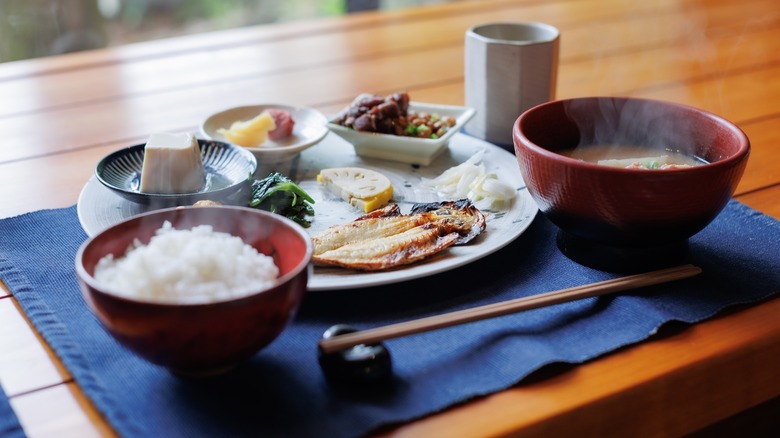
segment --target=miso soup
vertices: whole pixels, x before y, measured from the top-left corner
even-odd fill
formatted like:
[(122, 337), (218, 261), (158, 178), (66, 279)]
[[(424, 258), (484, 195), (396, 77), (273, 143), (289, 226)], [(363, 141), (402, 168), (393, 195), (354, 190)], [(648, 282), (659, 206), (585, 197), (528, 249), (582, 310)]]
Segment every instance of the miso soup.
[(643, 146), (604, 144), (598, 144), (575, 147), (558, 151), (559, 154), (576, 159), (601, 165), (624, 168), (649, 169), (674, 169), (691, 167), (706, 164), (706, 161), (698, 157), (674, 151)]

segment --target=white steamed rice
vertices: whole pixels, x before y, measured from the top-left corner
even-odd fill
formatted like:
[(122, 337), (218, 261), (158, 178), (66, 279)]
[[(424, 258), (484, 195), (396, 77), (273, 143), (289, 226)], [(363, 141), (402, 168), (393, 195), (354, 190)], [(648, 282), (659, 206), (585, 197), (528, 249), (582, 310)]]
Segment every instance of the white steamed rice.
[(167, 220), (146, 246), (136, 241), (123, 257), (116, 259), (110, 255), (103, 257), (95, 268), (94, 276), (97, 281), (105, 285), (112, 293), (134, 299), (171, 303), (205, 303), (235, 299), (269, 287), (279, 275), (279, 271), (272, 258), (259, 252), (236, 236), (221, 232), (215, 232), (211, 226), (203, 225), (187, 230), (176, 230)]

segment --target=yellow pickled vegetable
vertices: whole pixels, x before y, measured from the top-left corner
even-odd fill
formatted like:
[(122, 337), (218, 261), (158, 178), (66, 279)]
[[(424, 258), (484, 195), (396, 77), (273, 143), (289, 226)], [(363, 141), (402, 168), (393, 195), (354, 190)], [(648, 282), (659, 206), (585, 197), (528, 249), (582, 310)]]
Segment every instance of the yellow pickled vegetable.
[(276, 125), (272, 116), (268, 112), (264, 112), (250, 120), (234, 122), (229, 129), (220, 128), (217, 132), (224, 136), (229, 142), (246, 147), (257, 147), (262, 145), (267, 140), (268, 132), (276, 129)]

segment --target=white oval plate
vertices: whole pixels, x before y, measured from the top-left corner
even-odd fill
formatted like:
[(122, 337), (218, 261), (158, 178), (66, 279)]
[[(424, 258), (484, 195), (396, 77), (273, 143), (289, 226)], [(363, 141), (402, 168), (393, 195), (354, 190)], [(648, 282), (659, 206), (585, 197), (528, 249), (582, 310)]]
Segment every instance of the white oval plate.
[(328, 134), (327, 119), (320, 111), (306, 107), (298, 107), (281, 104), (264, 104), (231, 108), (209, 116), (201, 125), (201, 133), (206, 138), (225, 142), (229, 142), (224, 136), (217, 131), (221, 128), (228, 129), (234, 122), (249, 120), (257, 116), (267, 109), (281, 109), (289, 112), (294, 122), (292, 135), (286, 139), (278, 142), (268, 139), (261, 147), (244, 147), (256, 156), (258, 163), (280, 162), (289, 161), (304, 150), (320, 142)]
[[(374, 169), (386, 175), (394, 185), (394, 201), (400, 205), (405, 214), (415, 202), (434, 202), (443, 200), (431, 189), (421, 184), (423, 178), (434, 178), (449, 168), (463, 162), (480, 149), (485, 149), (483, 163), (489, 172), (495, 172), (501, 180), (508, 182), (517, 188), (517, 196), (509, 209), (498, 211), (487, 211), (487, 230), (468, 245), (453, 247), (427, 260), (392, 270), (377, 272), (361, 272), (337, 268), (316, 267), (308, 285), (308, 290), (315, 291), (346, 289), (391, 284), (423, 277), (453, 269), (484, 257), (502, 248), (513, 241), (527, 229), (538, 212), (538, 208), (525, 187), (514, 155), (496, 146), (463, 134), (457, 134), (451, 140), (450, 147), (429, 166), (424, 167), (357, 156), (351, 145), (336, 135), (329, 135), (323, 142), (301, 154), (300, 159), (292, 161), (284, 173), (295, 181), (315, 199), (314, 208), (316, 213), (309, 234), (314, 235), (330, 226), (346, 223), (361, 215), (359, 211), (322, 187), (316, 180), (316, 176), (322, 168), (353, 166)], [(78, 200), (78, 215), (84, 229), (90, 236), (124, 219), (147, 210), (142, 206), (125, 200), (104, 187), (93, 176), (84, 187)]]

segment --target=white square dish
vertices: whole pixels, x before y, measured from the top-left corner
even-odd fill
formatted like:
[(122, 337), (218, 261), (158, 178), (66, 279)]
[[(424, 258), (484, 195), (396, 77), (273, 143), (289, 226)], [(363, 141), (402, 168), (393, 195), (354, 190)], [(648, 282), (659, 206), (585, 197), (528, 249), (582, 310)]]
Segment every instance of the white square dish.
[(334, 123), (332, 118), (327, 125), (330, 130), (352, 144), (357, 155), (361, 156), (427, 166), (440, 154), (445, 150), (451, 137), (463, 128), (466, 123), (474, 116), (475, 110), (467, 107), (414, 102), (409, 102), (409, 111), (422, 112), (455, 118), (456, 124), (442, 136), (436, 139), (428, 139), (370, 132), (362, 132)]

